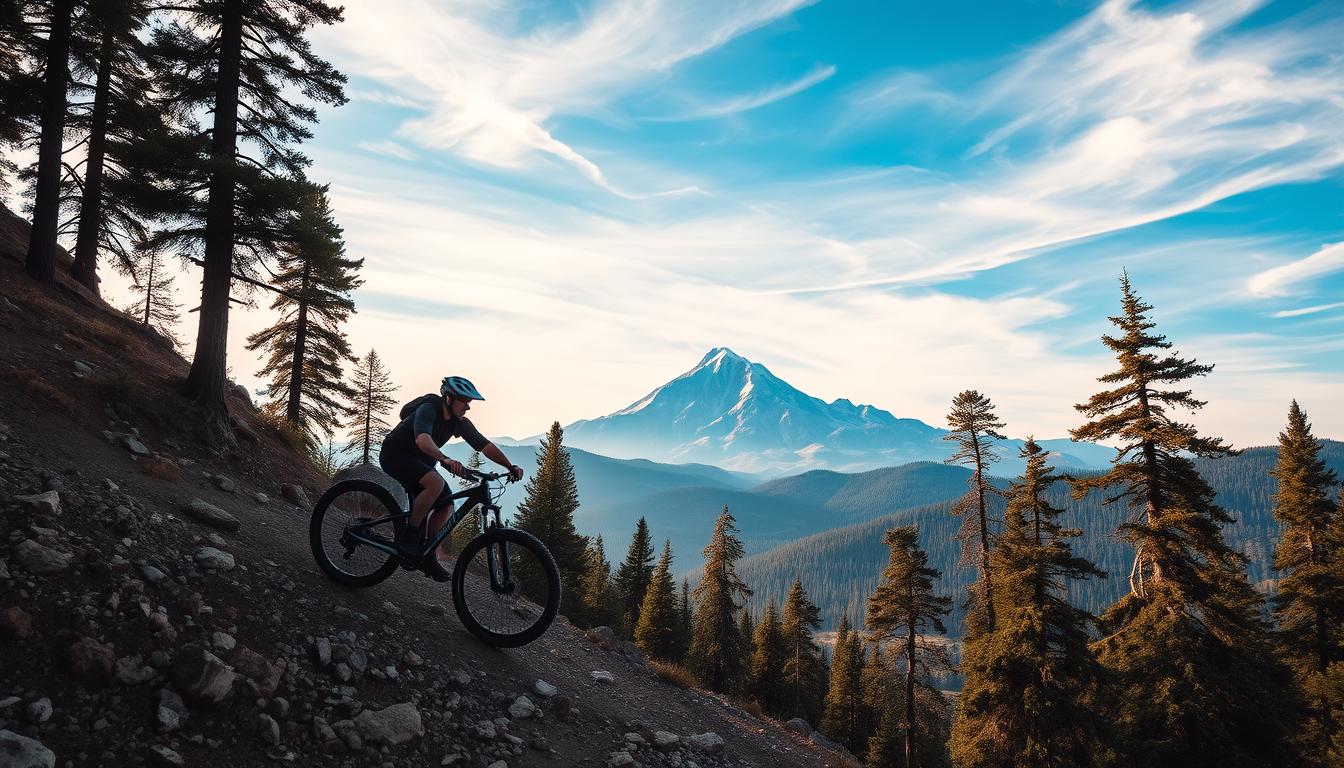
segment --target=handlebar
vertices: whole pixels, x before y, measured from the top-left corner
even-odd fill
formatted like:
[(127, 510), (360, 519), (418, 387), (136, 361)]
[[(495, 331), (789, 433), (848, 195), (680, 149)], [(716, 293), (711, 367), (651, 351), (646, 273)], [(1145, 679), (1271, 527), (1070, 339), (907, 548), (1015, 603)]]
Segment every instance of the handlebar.
[(467, 479), (492, 482), (502, 480), (509, 482), (513, 482), (509, 472), (483, 472), (463, 466), (462, 471), (462, 476)]

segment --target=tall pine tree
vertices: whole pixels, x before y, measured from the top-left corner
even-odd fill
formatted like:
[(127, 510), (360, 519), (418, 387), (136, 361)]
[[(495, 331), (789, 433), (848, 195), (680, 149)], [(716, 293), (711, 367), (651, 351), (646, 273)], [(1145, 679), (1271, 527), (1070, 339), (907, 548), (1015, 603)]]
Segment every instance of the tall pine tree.
[(319, 436), (342, 426), (351, 415), (346, 404), (357, 396), (355, 390), (343, 380), (342, 363), (354, 359), (343, 326), (355, 307), (349, 294), (363, 282), (357, 275), (363, 261), (346, 257), (340, 228), (332, 219), (325, 187), (308, 187), (299, 215), (290, 225), (291, 233), (279, 255), (279, 268), (273, 281), (280, 290), (270, 306), (281, 313), (276, 323), (248, 337), (247, 350), (263, 350), (268, 355), (259, 375), (269, 378), (268, 394), (274, 399), (263, 408), (300, 428), (312, 444), (318, 442)]
[(638, 521), (625, 559), (618, 568), (615, 578), (616, 589), (621, 604), (624, 631), (632, 634), (638, 623), (639, 614), (653, 570), (654, 552), (646, 520), (642, 516)]
[(747, 662), (743, 653), (745, 642), (734, 620), (737, 611), (743, 609), (743, 601), (753, 593), (736, 573), (736, 563), (746, 552), (736, 533), (735, 520), (726, 505), (717, 520), (710, 542), (703, 551), (705, 565), (702, 580), (694, 591), (695, 608), (688, 660), (692, 672), (714, 692), (738, 691), (744, 680)]
[(917, 689), (923, 688), (936, 697), (940, 695), (930, 681), (932, 674), (950, 670), (945, 646), (926, 637), (929, 630), (946, 633), (942, 619), (948, 612), (951, 599), (934, 594), (934, 583), (942, 573), (929, 566), (927, 554), (919, 547), (917, 525), (888, 529), (882, 540), (890, 551), (888, 564), (882, 572), (878, 586), (867, 600), (867, 622), (873, 643), (892, 642), (903, 673), (902, 753), (906, 768), (917, 768), (922, 741), (929, 741), (927, 732), (921, 737), (916, 703)]
[(673, 661), (677, 660), (676, 645), (676, 626), (677, 620), (675, 586), (671, 572), (672, 554), (670, 540), (665, 540), (664, 548), (651, 578), (640, 613), (640, 618), (634, 634), (635, 643), (648, 657), (663, 661)]
[(1280, 433), (1277, 465), (1271, 473), (1278, 485), (1272, 513), (1283, 526), (1273, 565), (1282, 575), (1273, 603), (1274, 615), (1278, 622), (1278, 640), (1283, 656), (1306, 696), (1307, 714), (1298, 736), (1305, 756), (1317, 765), (1329, 765), (1330, 741), (1341, 730), (1329, 703), (1330, 693), (1325, 673), (1330, 666), (1344, 660), (1344, 572), (1339, 568), (1344, 524), (1329, 493), (1338, 483), (1336, 475), (1320, 457), (1321, 445), (1314, 437), (1305, 413), (1295, 400), (1291, 403), (1286, 429)]
[(799, 578), (796, 576), (784, 603), (780, 626), (780, 632), (787, 652), (782, 669), (783, 683), (788, 692), (785, 714), (787, 718), (801, 717), (812, 723), (819, 723), (825, 693), (826, 671), (820, 650), (813, 638), (813, 632), (821, 626), (820, 612), (808, 597)]
[(1125, 503), (1133, 514), (1117, 531), (1135, 550), (1129, 592), (1099, 618), (1098, 658), (1117, 680), (1111, 719), (1117, 726), (1123, 759), (1159, 766), (1288, 765), (1294, 758), (1286, 738), (1292, 706), (1283, 693), (1290, 689), (1285, 672), (1272, 653), (1261, 615), (1262, 600), (1245, 580), (1242, 555), (1225, 545), (1221, 530), (1233, 518), (1214, 502), (1214, 492), (1196, 471), (1191, 457), (1220, 457), (1233, 451), (1219, 439), (1200, 436), (1194, 426), (1173, 420), (1172, 409), (1197, 410), (1204, 405), (1188, 389), (1166, 388), (1208, 373), (1212, 367), (1165, 352), (1172, 344), (1156, 333), (1147, 313), (1152, 309), (1133, 292), (1127, 274), (1121, 278), (1122, 314), (1111, 319), (1121, 333), (1103, 336), (1104, 344), (1116, 353), (1120, 368), (1099, 379), (1110, 387), (1075, 408), (1092, 420), (1070, 432), (1075, 441), (1118, 441), (1117, 454), (1107, 474), (1072, 480), (1073, 493), (1080, 498), (1093, 489), (1110, 491), (1103, 504)]
[[(555, 421), (541, 442), (537, 458), (537, 469), (525, 486), (526, 497), (519, 505), (515, 526), (531, 533), (543, 542), (553, 555), (560, 574), (562, 587), (562, 610), (566, 615), (582, 609), (580, 588), (588, 542), (575, 528), (574, 516), (579, 507), (579, 493), (570, 457), (563, 445), (563, 428)], [(537, 579), (535, 574), (522, 574)], [(525, 577), (522, 583), (529, 583), (530, 579)]]
[(60, 183), (63, 171), (62, 158), (66, 119), (72, 37), (72, 23), (80, 4), (73, 0), (50, 0), (40, 4), (45, 16), (47, 33), (39, 54), (43, 61), (43, 74), (40, 92), (40, 133), (38, 145), (38, 159), (34, 187), (33, 219), (24, 270), (36, 280), (48, 283), (55, 281), (55, 260), (59, 225)]
[(34, 53), (41, 45), (24, 12), (25, 3), (14, 0), (0, 1), (0, 149), (5, 152), (0, 157), (0, 193), (6, 193), (17, 167), (10, 155), (30, 132), (36, 119), (40, 99), (36, 94), (41, 83), (29, 65)]
[(787, 650), (781, 630), (777, 606), (773, 598), (768, 601), (760, 620), (755, 626), (751, 640), (752, 652), (745, 691), (761, 706), (764, 712), (776, 717), (784, 711), (787, 694), (780, 671), (787, 655)]
[(860, 732), (863, 701), (863, 646), (859, 631), (851, 628), (848, 616), (843, 615), (840, 622), (830, 668), (829, 683), (820, 730), (828, 738), (857, 754), (860, 750)]
[(676, 660), (684, 661), (690, 646), (692, 619), (692, 604), (690, 596), (689, 582), (687, 578), (683, 578), (680, 591), (680, 595), (677, 605), (678, 615), (676, 641)]
[(162, 254), (158, 250), (138, 253), (136, 273), (142, 278), (133, 287), (137, 293), (143, 290), (143, 297), (126, 308), (125, 312), (146, 327), (151, 328), (166, 338), (176, 347), (182, 344), (176, 333), (176, 327), (180, 319), (180, 305), (174, 299), (174, 286), (175, 278), (168, 270)]
[(352, 420), (348, 424), (350, 441), (344, 450), (360, 455), (360, 463), (370, 463), (374, 447), (379, 445), (391, 427), (383, 418), (397, 403), (394, 395), (396, 388), (376, 351), (372, 349), (363, 358), (357, 359), (350, 387), (353, 394), (347, 404), (347, 411), (352, 414)]
[(973, 563), (978, 571), (978, 580), (971, 589), (965, 635), (969, 637), (994, 630), (995, 620), (991, 555), (993, 543), (987, 501), (997, 490), (989, 481), (988, 468), (999, 459), (992, 449), (993, 441), (1004, 439), (999, 431), (1004, 425), (994, 412), (994, 406), (989, 398), (974, 390), (961, 391), (954, 399), (952, 410), (947, 416), (951, 432), (943, 438), (956, 443), (957, 449), (946, 463), (966, 465), (972, 470), (968, 492), (954, 504), (951, 512), (965, 519), (959, 535), (963, 548), (963, 561)]
[(1009, 489), (1004, 529), (991, 559), (998, 575), (996, 630), (965, 640), (961, 668), (965, 681), (958, 703), (950, 747), (955, 764), (969, 768), (1081, 768), (1105, 764), (1107, 757), (1095, 711), (1101, 669), (1088, 645), (1090, 616), (1067, 603), (1068, 581), (1102, 575), (1090, 562), (1074, 555), (1068, 541), (1082, 532), (1063, 528), (1057, 520), (1063, 511), (1050, 505), (1044, 495), (1058, 479), (1039, 445), (1029, 438), (1020, 452), (1026, 464), (1024, 474)]
[(590, 626), (604, 625), (609, 627), (619, 619), (619, 606), (611, 576), (611, 567), (605, 555), (603, 536), (598, 535), (592, 542), (585, 556), (585, 569), (581, 584), (582, 596), (582, 615), (585, 623)]
[(316, 120), (316, 109), (292, 99), (297, 93), (317, 103), (342, 104), (345, 77), (314, 53), (305, 35), (312, 26), (340, 22), (342, 10), (321, 0), (182, 0), (174, 4), (173, 20), (155, 30), (151, 54), (157, 62), (157, 80), (162, 96), (185, 114), (209, 114), (212, 125), (201, 131), (188, 121), (175, 163), (174, 199), (163, 203), (171, 221), (150, 241), (155, 245), (199, 254), (204, 263), (199, 325), (193, 359), (183, 391), (200, 405), (207, 434), (213, 441), (231, 442), (224, 405), (230, 289), (235, 272), (248, 275), (283, 246), (294, 201), (303, 197), (300, 173), (309, 161), (292, 146), (312, 137), (308, 126)]

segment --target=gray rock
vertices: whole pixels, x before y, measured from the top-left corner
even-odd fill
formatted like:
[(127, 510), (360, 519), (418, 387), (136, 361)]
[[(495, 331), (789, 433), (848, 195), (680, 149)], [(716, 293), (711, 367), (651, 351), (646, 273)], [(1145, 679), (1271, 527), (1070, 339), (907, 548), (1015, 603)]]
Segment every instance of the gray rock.
[(507, 762), (503, 760), (497, 760), (486, 767), (489, 768), (508, 768)]
[(258, 694), (262, 696), (270, 696), (277, 690), (282, 678), (284, 668), (278, 664), (273, 663), (260, 654), (244, 646), (239, 646), (234, 656), (234, 664), (237, 671), (247, 677), (256, 686)]
[(480, 720), (472, 726), (472, 731), (479, 739), (487, 741), (494, 741), (497, 737), (497, 731), (494, 723), (488, 720)]
[(169, 688), (164, 688), (159, 690), (159, 703), (157, 709), (157, 719), (163, 729), (169, 732), (177, 731), (185, 724), (189, 717), (188, 709), (180, 696)]
[(414, 703), (406, 702), (387, 707), (381, 710), (364, 710), (354, 719), (360, 735), (366, 742), (393, 745), (401, 744), (424, 734), (424, 728), (420, 713)]
[(13, 555), (23, 568), (34, 575), (47, 575), (61, 572), (69, 567), (73, 559), (73, 555), (45, 547), (31, 539), (25, 539), (13, 548)]
[(132, 435), (120, 435), (120, 440), (123, 446), (133, 454), (142, 457), (147, 457), (153, 454), (139, 439)]
[(304, 489), (300, 486), (292, 484), (283, 484), (280, 486), (282, 496), (300, 508), (306, 510), (311, 509), (311, 505)]
[(710, 755), (717, 755), (722, 753), (724, 748), (724, 742), (722, 738), (715, 733), (711, 732), (690, 736), (685, 739), (686, 746), (691, 750), (697, 752)]
[(594, 671), (590, 673), (590, 677), (594, 680), (601, 683), (613, 684), (615, 681), (614, 675), (609, 671)]
[(60, 513), (61, 507), (60, 497), (58, 491), (47, 491), (39, 494), (14, 497), (24, 508), (47, 515), (56, 515)]
[(221, 651), (226, 652), (233, 650), (237, 644), (236, 638), (226, 633), (219, 631), (214, 631), (211, 636), (211, 644), (217, 649)]
[(635, 760), (628, 751), (619, 751), (617, 752), (612, 752), (606, 762), (607, 768), (623, 768), (635, 765)]
[(805, 719), (796, 717), (785, 722), (785, 729), (806, 737), (811, 734), (812, 730), (811, 726)]
[(8, 581), (11, 577), (8, 567), (7, 561), (0, 559), (0, 580)]
[(666, 752), (677, 749), (680, 745), (681, 739), (677, 734), (661, 730), (653, 732), (654, 745), (655, 749)]
[(260, 732), (260, 736), (265, 743), (272, 745), (279, 745), (280, 741), (280, 728), (278, 723), (274, 718), (267, 714), (262, 714), (258, 716), (258, 721)]
[(270, 501), (269, 496), (260, 492), (256, 492), (253, 494), (253, 498), (256, 503), (260, 505), (267, 505)]
[(320, 637), (315, 642), (315, 653), (317, 662), (320, 667), (324, 667), (330, 664), (332, 660), (332, 649), (330, 640), (326, 637)]
[(235, 568), (235, 560), (232, 554), (220, 550), (213, 547), (203, 547), (193, 554), (193, 558), (198, 567), (208, 570), (215, 570), (226, 571)]
[(585, 637), (590, 641), (604, 648), (609, 649), (614, 647), (616, 637), (614, 632), (610, 627), (604, 626), (599, 626), (591, 629), (585, 633)]
[(76, 360), (71, 363), (75, 377), (84, 378), (94, 373), (93, 367), (87, 362), (80, 360)]
[(150, 749), (154, 755), (158, 764), (168, 766), (175, 768), (186, 765), (181, 755), (169, 747), (161, 745), (153, 745)]
[(25, 711), (29, 722), (38, 724), (47, 722), (51, 717), (53, 713), (53, 707), (50, 699), (46, 697), (42, 697), (30, 703)]
[(170, 578), (163, 571), (152, 565), (144, 564), (140, 566), (139, 571), (144, 579), (152, 584), (159, 584)]
[(199, 499), (194, 499), (182, 510), (197, 521), (209, 526), (230, 532), (238, 532), (242, 525), (238, 519), (223, 509)]
[(230, 478), (223, 475), (212, 475), (211, 480), (216, 487), (225, 492), (230, 493), (236, 493), (238, 490), (238, 484)]
[(112, 646), (102, 644), (90, 637), (79, 637), (66, 650), (65, 657), (68, 669), (76, 677), (84, 682), (98, 684), (107, 680), (111, 675), (115, 666), (116, 658)]
[(0, 730), (0, 764), (6, 768), (54, 768), (56, 755), (39, 741), (5, 730)]
[(139, 655), (125, 656), (117, 660), (114, 671), (114, 677), (119, 684), (126, 686), (138, 685), (150, 682), (155, 677), (156, 673), (154, 669), (145, 663), (143, 656)]
[(187, 698), (199, 704), (214, 704), (224, 700), (231, 694), (236, 675), (226, 664), (213, 654), (198, 645), (190, 644), (179, 649), (174, 664), (174, 685)]
[(525, 696), (519, 695), (509, 707), (508, 711), (511, 718), (516, 720), (527, 719), (536, 713), (537, 709), (535, 704)]
[(554, 686), (543, 680), (538, 679), (534, 684), (533, 691), (539, 696), (545, 699), (551, 698), (558, 693), (558, 689)]

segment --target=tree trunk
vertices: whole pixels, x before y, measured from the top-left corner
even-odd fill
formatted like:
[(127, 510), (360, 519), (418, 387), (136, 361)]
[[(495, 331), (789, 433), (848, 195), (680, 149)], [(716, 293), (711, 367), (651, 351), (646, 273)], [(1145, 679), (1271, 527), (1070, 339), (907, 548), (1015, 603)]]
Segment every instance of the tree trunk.
[[(1162, 506), (1161, 489), (1159, 483), (1159, 475), (1155, 444), (1152, 440), (1145, 440), (1142, 444), (1145, 477), (1147, 482), (1145, 512), (1146, 522), (1149, 527), (1153, 527), (1161, 513)], [(1148, 419), (1151, 415), (1145, 382), (1140, 381), (1139, 397), (1143, 419)], [(1163, 565), (1160, 551), (1154, 556), (1150, 555), (1153, 568), (1152, 580), (1159, 583), (1163, 577)], [(1138, 563), (1141, 579), (1142, 577), (1142, 563)]]
[(311, 261), (305, 261), (300, 291), (299, 309), (296, 322), (294, 347), (291, 363), (291, 378), (286, 407), (286, 417), (289, 422), (297, 426), (302, 426), (300, 405), (302, 393), (308, 305), (308, 289), (311, 271)]
[(906, 650), (907, 656), (907, 667), (905, 691), (905, 721), (904, 748), (906, 768), (916, 768), (915, 745), (914, 741), (916, 720), (914, 694), (915, 696), (916, 632), (915, 620), (912, 616), (908, 623)]
[(985, 499), (985, 486), (983, 460), (978, 435), (972, 435), (975, 455), (975, 476), (978, 498), (978, 509), (981, 545), (981, 563), (980, 567), (984, 580), (984, 594), (987, 632), (992, 633), (995, 629), (995, 615), (994, 611), (987, 514)]
[(152, 302), (154, 287), (153, 281), (155, 276), (155, 268), (157, 264), (157, 254), (151, 254), (148, 274), (146, 284), (146, 291), (145, 308), (142, 322), (145, 327), (149, 327), (150, 325)]
[(75, 0), (54, 0), (49, 37), (47, 43), (46, 74), (42, 90), (41, 125), (37, 180), (35, 186), (34, 215), (24, 270), (36, 280), (48, 283), (54, 282), (59, 214), (60, 181), (62, 173), (62, 145), (66, 112), (66, 97), (69, 75), (70, 24)]
[(228, 319), (235, 226), (234, 214), (235, 182), (232, 169), (236, 162), (237, 123), (242, 37), (242, 0), (225, 0), (221, 28), (221, 49), (210, 154), (216, 165), (209, 185), (204, 253), (203, 286), (195, 356), (183, 391), (205, 411), (207, 437), (213, 441), (226, 443), (230, 440), (224, 396), (226, 372)]
[(370, 463), (371, 427), (372, 389), (372, 367), (371, 365), (369, 385), (366, 391), (366, 404), (364, 430), (363, 463), (367, 464)]
[(113, 53), (113, 38), (111, 30), (104, 28), (89, 139), (89, 146), (74, 259), (71, 271), (74, 278), (95, 294), (99, 294), (99, 279), (97, 275), (97, 259), (99, 239), (102, 227), (102, 186), (109, 104), (111, 61)]

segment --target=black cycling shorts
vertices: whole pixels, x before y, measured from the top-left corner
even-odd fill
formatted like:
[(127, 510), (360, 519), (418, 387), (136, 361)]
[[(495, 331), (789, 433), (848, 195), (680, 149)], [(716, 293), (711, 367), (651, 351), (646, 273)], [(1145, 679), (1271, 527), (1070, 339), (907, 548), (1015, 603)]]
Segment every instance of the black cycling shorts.
[(426, 473), (435, 471), (435, 463), (418, 451), (413, 454), (395, 451), (389, 451), (385, 449), (380, 451), (379, 462), (382, 470), (399, 482), (412, 499), (422, 491), (419, 481)]

